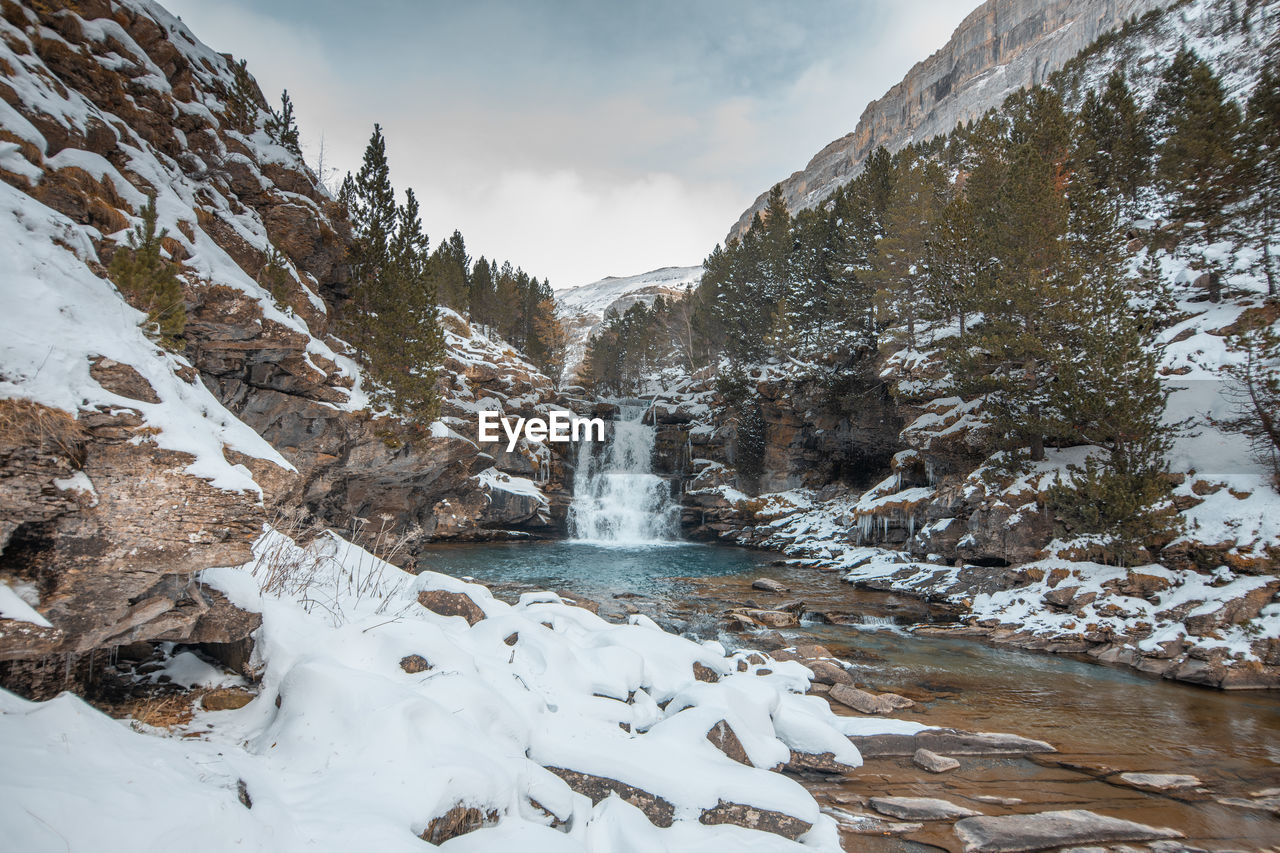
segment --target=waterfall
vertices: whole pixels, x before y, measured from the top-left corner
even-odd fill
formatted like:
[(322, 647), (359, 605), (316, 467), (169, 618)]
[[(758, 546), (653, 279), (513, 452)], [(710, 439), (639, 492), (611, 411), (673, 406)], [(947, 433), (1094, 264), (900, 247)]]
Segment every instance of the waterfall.
[(657, 430), (642, 423), (646, 405), (622, 405), (610, 441), (603, 447), (591, 442), (579, 443), (574, 494), (568, 517), (571, 538), (595, 544), (628, 546), (662, 544), (678, 539), (680, 507), (672, 498), (668, 482), (652, 473), (651, 461)]

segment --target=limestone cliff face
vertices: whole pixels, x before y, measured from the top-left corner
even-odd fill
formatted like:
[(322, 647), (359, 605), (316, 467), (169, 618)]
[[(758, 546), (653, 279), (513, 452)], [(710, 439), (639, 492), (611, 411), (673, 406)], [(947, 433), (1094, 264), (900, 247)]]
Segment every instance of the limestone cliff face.
[[(792, 212), (812, 207), (859, 173), (867, 156), (881, 144), (893, 152), (913, 141), (921, 141), (946, 132), (1000, 104), (1012, 91), (1042, 82), (1101, 35), (1120, 26), (1130, 18), (1168, 5), (1169, 0), (987, 0), (963, 21), (943, 48), (913, 67), (904, 79), (863, 111), (854, 131), (827, 145), (803, 168), (781, 182), (785, 199)], [(767, 200), (767, 191), (740, 217), (729, 236), (741, 235)]]

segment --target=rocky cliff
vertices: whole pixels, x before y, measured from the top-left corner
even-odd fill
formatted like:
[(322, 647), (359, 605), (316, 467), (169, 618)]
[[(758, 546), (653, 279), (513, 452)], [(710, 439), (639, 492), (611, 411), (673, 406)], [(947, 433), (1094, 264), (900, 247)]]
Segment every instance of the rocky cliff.
[[(235, 81), (232, 59), (205, 46), (177, 19), (154, 4), (132, 0), (25, 4), (4, 0), (0, 13), (0, 240), (8, 255), (0, 333), (0, 591), (0, 661), (7, 681), (40, 679), (40, 667), (72, 672), (74, 655), (143, 639), (232, 642), (219, 598), (192, 580), (201, 568), (242, 563), (265, 521), (282, 511), (344, 530), (390, 531), (410, 542), (552, 530), (568, 473), (544, 447), (490, 455), (474, 441), (477, 408), (529, 412), (552, 404), (553, 384), (502, 342), (491, 339), (456, 315), (444, 316), (450, 351), (440, 380), (443, 418), (425, 433), (371, 412), (359, 367), (332, 327), (346, 290), (349, 224), (318, 178), (296, 153), (275, 144), (261, 129), (240, 133), (228, 120), (228, 99)], [(154, 198), (165, 259), (177, 265), (187, 323), (180, 345), (166, 349), (146, 331), (147, 318), (108, 277), (107, 267), (138, 224), (149, 196)], [(264, 126), (267, 102), (254, 87), (256, 127)], [(284, 274), (266, 288), (268, 267)]]
[[(1017, 89), (1041, 83), (1101, 35), (1123, 25), (1128, 19), (1168, 5), (1170, 0), (988, 0), (966, 17), (944, 47), (913, 67), (904, 79), (864, 110), (852, 132), (828, 144), (811, 159), (806, 167), (782, 181), (783, 196), (792, 212), (810, 208), (860, 172), (866, 157), (880, 145), (893, 152), (912, 141), (924, 141), (985, 113)], [(741, 215), (728, 237), (740, 236), (767, 202), (766, 191)]]

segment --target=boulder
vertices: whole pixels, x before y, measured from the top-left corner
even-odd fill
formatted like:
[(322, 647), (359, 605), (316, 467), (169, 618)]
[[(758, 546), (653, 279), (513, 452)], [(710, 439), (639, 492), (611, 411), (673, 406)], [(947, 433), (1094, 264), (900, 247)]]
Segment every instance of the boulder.
[(929, 750), (921, 748), (914, 753), (912, 760), (915, 765), (932, 773), (943, 773), (960, 768), (960, 762), (953, 758), (942, 756)]
[(777, 594), (783, 594), (787, 593), (791, 590), (779, 581), (767, 578), (762, 578), (755, 580), (752, 584), (751, 588)]
[(834, 662), (821, 660), (817, 661), (806, 661), (804, 665), (813, 672), (815, 682), (828, 685), (853, 685), (853, 678), (845, 669)]
[(1128, 841), (1149, 841), (1182, 837), (1181, 833), (1167, 828), (1158, 828), (1082, 810), (1066, 810), (1033, 814), (968, 817), (956, 823), (954, 830), (966, 853), (1019, 853), (1071, 845), (1094, 844)]
[(430, 666), (429, 662), (423, 657), (417, 654), (411, 654), (400, 659), (400, 666), (403, 671), (410, 674), (417, 674), (429, 670)]
[(715, 807), (703, 811), (699, 818), (699, 822), (706, 825), (728, 824), (771, 833), (794, 841), (810, 829), (812, 824), (790, 815), (779, 812), (736, 803), (728, 803), (722, 800)]
[(708, 741), (727, 756), (737, 762), (749, 766), (754, 766), (747, 755), (741, 742), (729, 724), (723, 719), (716, 722), (708, 732), (706, 736)]
[(546, 769), (563, 779), (572, 790), (589, 798), (593, 804), (597, 804), (612, 794), (616, 795), (637, 808), (655, 825), (663, 828), (672, 826), (674, 814), (674, 806), (668, 801), (656, 795), (617, 780), (549, 765)]
[(828, 695), (832, 699), (848, 707), (865, 714), (880, 714), (887, 713), (893, 710), (893, 706), (889, 701), (863, 690), (844, 684), (839, 684), (834, 686)]
[(484, 812), (479, 809), (459, 803), (445, 813), (431, 820), (420, 836), (423, 840), (436, 845), (440, 845), (449, 840), (463, 835), (486, 826), (496, 824), (501, 816), (495, 809)]
[(941, 799), (918, 797), (873, 797), (868, 801), (871, 808), (882, 814), (903, 820), (914, 821), (927, 821), (948, 820), (979, 815), (981, 813)]
[(788, 762), (784, 765), (784, 769), (791, 772), (812, 772), (828, 774), (842, 774), (857, 768), (835, 760), (834, 753), (828, 752), (815, 754), (793, 751)]
[(483, 610), (467, 594), (450, 592), (439, 590), (422, 590), (418, 596), (418, 604), (438, 614), (446, 616), (459, 616), (465, 619), (472, 626), (485, 618)]
[(692, 665), (692, 670), (694, 678), (698, 681), (708, 683), (715, 683), (719, 681), (719, 676), (717, 672), (704, 664), (695, 661)]

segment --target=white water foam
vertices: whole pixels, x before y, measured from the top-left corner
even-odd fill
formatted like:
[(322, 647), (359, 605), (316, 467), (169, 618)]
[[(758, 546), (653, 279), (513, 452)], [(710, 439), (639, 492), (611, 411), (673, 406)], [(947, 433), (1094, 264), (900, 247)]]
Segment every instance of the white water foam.
[(590, 442), (581, 442), (578, 452), (574, 495), (568, 517), (570, 534), (575, 541), (601, 545), (630, 547), (669, 544), (678, 541), (680, 506), (673, 500), (669, 483), (652, 473), (651, 461), (656, 435), (655, 429), (642, 422), (648, 407), (643, 405), (621, 406), (618, 420), (614, 422), (612, 438), (604, 448)]

